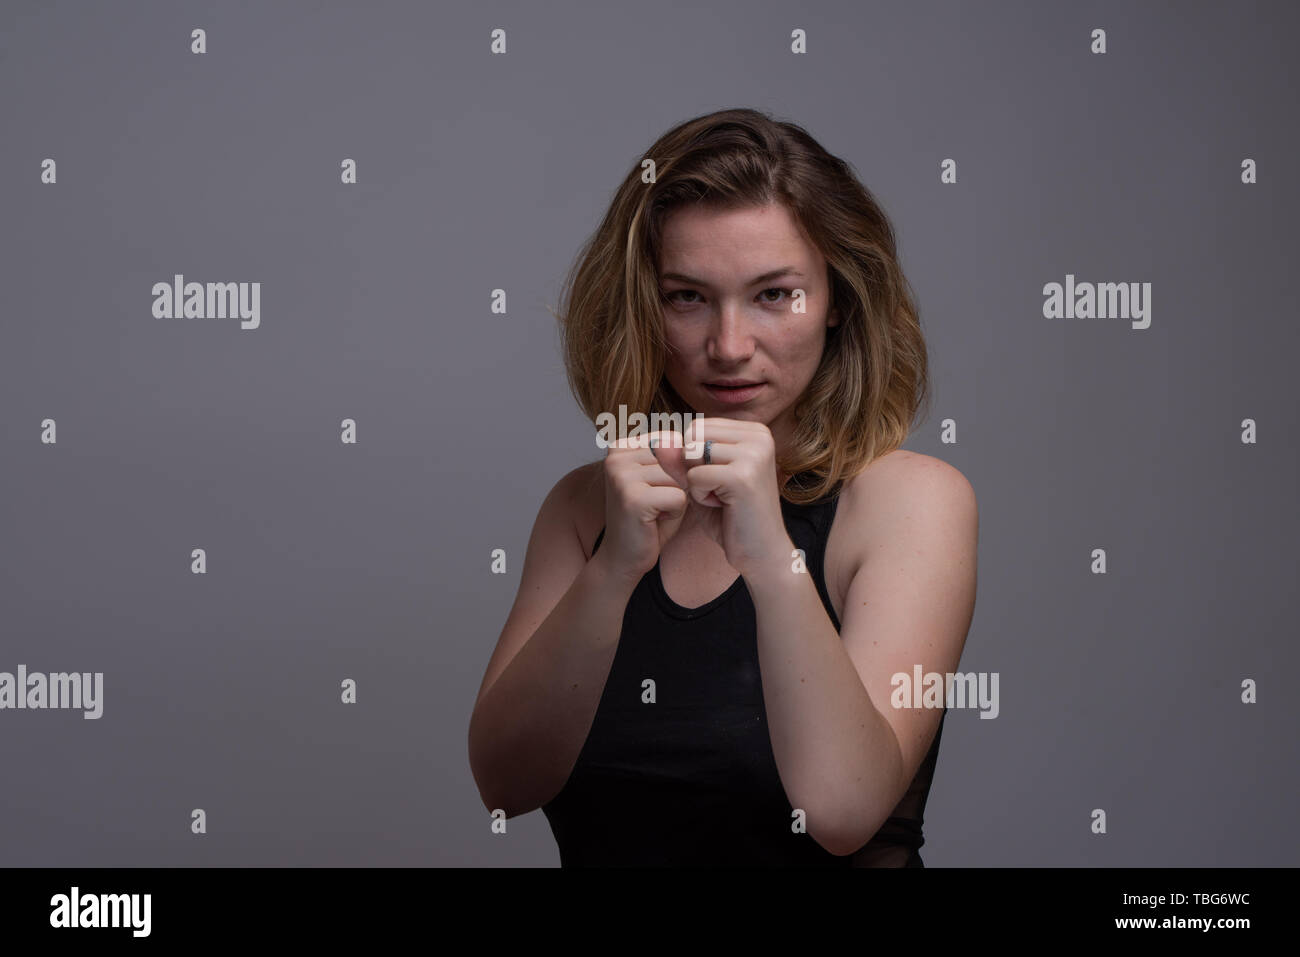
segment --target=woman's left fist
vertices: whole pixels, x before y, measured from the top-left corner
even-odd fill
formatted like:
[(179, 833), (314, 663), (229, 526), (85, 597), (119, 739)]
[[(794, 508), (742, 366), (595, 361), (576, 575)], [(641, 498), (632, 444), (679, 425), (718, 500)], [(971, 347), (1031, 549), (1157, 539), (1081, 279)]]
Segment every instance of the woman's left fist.
[[(744, 576), (787, 564), (794, 547), (784, 523), (778, 490), (774, 439), (769, 428), (761, 423), (717, 417), (695, 417), (685, 431), (683, 453), (690, 506), (700, 524), (723, 549), (728, 563)], [(704, 462), (705, 441), (709, 443), (709, 463)]]

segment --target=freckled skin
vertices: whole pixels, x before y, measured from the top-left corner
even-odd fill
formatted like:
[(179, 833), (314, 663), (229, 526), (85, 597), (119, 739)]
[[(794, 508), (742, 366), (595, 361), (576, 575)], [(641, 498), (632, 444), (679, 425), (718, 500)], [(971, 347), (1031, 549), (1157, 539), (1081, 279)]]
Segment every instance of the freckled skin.
[[(830, 282), (826, 260), (807, 239), (785, 206), (773, 205), (721, 212), (701, 207), (684, 207), (669, 214), (664, 223), (659, 273), (679, 273), (704, 282), (701, 286), (665, 277), (661, 288), (669, 300), (662, 309), (668, 347), (664, 377), (695, 413), (763, 423), (771, 430), (778, 452), (787, 444), (794, 428), (793, 409), (820, 364), (828, 329), (840, 321), (834, 309), (829, 308)], [(722, 404), (705, 389), (703, 383), (720, 378), (737, 378), (768, 383), (755, 399), (741, 406)], [(754, 278), (789, 265), (797, 272), (750, 285)], [(790, 295), (779, 290), (803, 290), (805, 312), (795, 313)]]

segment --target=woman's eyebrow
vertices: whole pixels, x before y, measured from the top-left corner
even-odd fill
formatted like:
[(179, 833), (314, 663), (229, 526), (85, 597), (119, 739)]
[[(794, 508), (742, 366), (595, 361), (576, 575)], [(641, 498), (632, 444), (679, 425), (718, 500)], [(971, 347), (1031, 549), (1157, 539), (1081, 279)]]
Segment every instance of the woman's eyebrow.
[[(793, 266), (786, 266), (772, 270), (752, 279), (747, 285), (755, 285), (762, 282), (766, 282), (782, 276), (789, 275), (803, 278), (802, 274)], [(660, 275), (662, 279), (671, 279), (694, 285), (706, 287), (710, 284), (702, 280), (693, 278), (677, 272), (667, 272)]]

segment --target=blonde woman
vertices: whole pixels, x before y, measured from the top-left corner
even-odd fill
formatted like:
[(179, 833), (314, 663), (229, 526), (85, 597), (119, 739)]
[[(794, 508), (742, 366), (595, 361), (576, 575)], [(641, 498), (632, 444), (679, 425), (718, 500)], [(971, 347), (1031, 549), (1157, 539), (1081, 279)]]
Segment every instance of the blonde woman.
[(653, 183), (631, 169), (565, 284), (560, 320), (568, 379), (578, 403), (593, 420), (619, 409), (693, 414), (687, 428), (618, 437), (602, 458), (571, 470), (546, 495), (532, 532), (517, 596), (482, 681), (469, 728), (469, 761), (485, 807), (512, 817), (541, 807), (557, 840), (562, 866), (921, 866), (923, 812), (937, 758), (945, 709), (894, 706), (892, 676), (956, 672), (975, 604), (978, 517), (974, 492), (962, 474), (940, 460), (900, 449), (928, 393), (926, 346), (888, 219), (852, 171), (799, 127), (739, 108), (695, 118), (666, 133), (644, 154), (656, 164)]

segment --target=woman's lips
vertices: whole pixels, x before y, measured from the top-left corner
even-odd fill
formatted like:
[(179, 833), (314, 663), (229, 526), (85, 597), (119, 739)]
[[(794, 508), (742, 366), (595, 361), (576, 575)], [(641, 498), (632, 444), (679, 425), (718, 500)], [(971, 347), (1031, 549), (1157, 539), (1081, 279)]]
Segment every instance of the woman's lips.
[(724, 387), (705, 384), (704, 387), (712, 397), (721, 402), (728, 404), (739, 404), (749, 401), (759, 394), (767, 383), (758, 383), (758, 384), (740, 387)]

